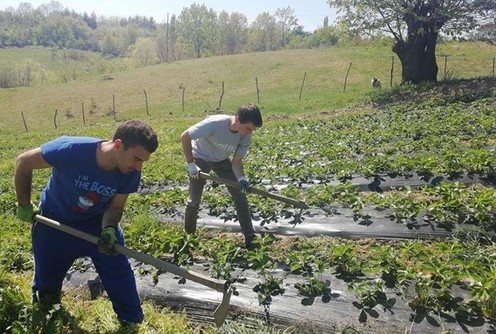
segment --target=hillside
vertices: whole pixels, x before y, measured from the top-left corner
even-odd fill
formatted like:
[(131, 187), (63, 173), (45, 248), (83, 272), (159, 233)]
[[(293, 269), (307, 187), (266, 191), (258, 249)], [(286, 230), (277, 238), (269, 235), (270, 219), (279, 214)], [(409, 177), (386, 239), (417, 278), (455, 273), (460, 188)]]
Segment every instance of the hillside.
[[(265, 113), (297, 114), (303, 112), (328, 111), (362, 103), (368, 100), (371, 91), (370, 80), (373, 76), (381, 78), (384, 89), (389, 86), (392, 53), (388, 45), (370, 45), (304, 50), (290, 50), (194, 59), (99, 75), (89, 75), (61, 84), (37, 84), (30, 87), (0, 89), (0, 132), (24, 132), (21, 114), (23, 112), (29, 131), (38, 131), (54, 127), (54, 116), (57, 109), (57, 124), (62, 128), (82, 125), (82, 107), (88, 124), (112, 121), (113, 97), (118, 120), (146, 114), (144, 90), (146, 91), (151, 118), (171, 118), (187, 116), (201, 117), (204, 112), (215, 110), (219, 105), (223, 82), (225, 87), (221, 109), (233, 110), (245, 102), (259, 102)], [(491, 72), (490, 64), (496, 47), (472, 43), (449, 43), (439, 45), (439, 54), (450, 54), (447, 73), (450, 79), (484, 76)], [(26, 61), (21, 50), (9, 55), (10, 63), (15, 60), (21, 65)], [(400, 79), (400, 64), (395, 59), (392, 85), (397, 85)], [(42, 64), (51, 58), (29, 53), (29, 58)], [(346, 73), (351, 63), (351, 67), (347, 81), (346, 92), (343, 92)], [(440, 79), (445, 75), (440, 57)], [(71, 65), (60, 64), (66, 72)], [(184, 91), (184, 113), (182, 103), (183, 87)], [(3, 53), (11, 50), (0, 50), (0, 58)], [(84, 66), (92, 66), (87, 61)], [(257, 96), (257, 81), (259, 91)]]

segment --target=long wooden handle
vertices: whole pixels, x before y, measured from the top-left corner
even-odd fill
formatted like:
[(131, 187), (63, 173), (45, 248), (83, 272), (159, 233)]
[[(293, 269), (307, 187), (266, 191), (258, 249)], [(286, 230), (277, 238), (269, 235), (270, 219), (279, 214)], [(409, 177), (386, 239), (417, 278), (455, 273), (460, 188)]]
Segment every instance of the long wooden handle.
[[(259, 195), (270, 198), (293, 205), (300, 208), (305, 209), (309, 208), (305, 202), (298, 200), (293, 199), (276, 194), (260, 189), (254, 187), (250, 187), (247, 191), (251, 193)], [(238, 182), (233, 181), (215, 176), (204, 172), (200, 172), (200, 177), (204, 178), (204, 179), (213, 181), (230, 186), (236, 188), (241, 188)]]
[[(158, 269), (166, 271), (208, 287), (220, 292), (224, 293), (227, 288), (226, 282), (209, 277), (203, 275), (183, 268), (161, 260), (129, 248), (117, 244), (114, 248), (117, 252), (124, 255), (153, 266)], [(35, 220), (56, 229), (82, 239), (94, 244), (98, 244), (99, 238), (95, 236), (76, 229), (40, 215), (36, 215)]]

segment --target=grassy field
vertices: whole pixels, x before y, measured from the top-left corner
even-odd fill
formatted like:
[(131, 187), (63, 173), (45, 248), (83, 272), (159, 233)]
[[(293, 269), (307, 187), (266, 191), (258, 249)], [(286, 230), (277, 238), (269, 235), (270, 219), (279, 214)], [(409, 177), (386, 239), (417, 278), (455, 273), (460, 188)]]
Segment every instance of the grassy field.
[[(25, 131), (21, 113), (23, 113), (29, 131), (44, 131), (55, 128), (55, 122), (62, 131), (83, 125), (83, 106), (86, 125), (112, 121), (113, 100), (115, 96), (116, 119), (124, 119), (134, 117), (161, 119), (168, 121), (186, 116), (192, 116), (197, 119), (204, 116), (205, 111), (212, 111), (218, 108), (223, 82), (225, 87), (221, 109), (228, 111), (234, 110), (241, 104), (252, 102), (258, 103), (265, 113), (297, 114), (310, 112), (329, 111), (366, 102), (371, 89), (370, 80), (373, 76), (381, 78), (384, 87), (389, 87), (392, 53), (389, 45), (369, 45), (307, 50), (292, 50), (186, 60), (97, 76), (95, 69), (89, 71), (94, 74), (70, 82), (57, 84), (49, 83), (19, 88), (0, 90), (0, 132), (5, 133), (19, 133)], [(496, 47), (471, 43), (440, 44), (438, 54), (448, 54), (447, 77), (451, 79), (490, 75)], [(28, 50), (26, 56), (21, 49), (11, 50), (0, 50), (0, 58), (4, 63), (23, 62), (27, 58), (50, 67), (50, 50)], [(400, 82), (400, 63), (395, 56), (393, 86)], [(97, 62), (94, 55), (85, 54), (81, 66)], [(439, 57), (440, 79), (444, 76), (444, 58)], [(150, 116), (146, 115), (144, 90), (147, 94)], [(346, 73), (351, 63), (351, 67), (347, 81), (346, 92), (343, 92)], [(185, 99), (183, 112), (182, 98), (183, 86)], [(256, 79), (258, 83), (259, 95), (257, 96)], [(60, 70), (74, 65), (66, 64)], [(304, 75), (305, 81), (301, 90)]]
[[(293, 50), (188, 60), (103, 75), (94, 74), (63, 84), (39, 84), (28, 87), (0, 90), (0, 213), (3, 223), (0, 236), (0, 329), (8, 322), (15, 323), (15, 333), (121, 333), (107, 299), (89, 300), (88, 296), (71, 293), (64, 295), (61, 322), (42, 319), (29, 300), (32, 259), (28, 228), (11, 215), (16, 204), (12, 184), (15, 155), (62, 134), (110, 137), (117, 123), (109, 113), (115, 93), (118, 120), (138, 118), (148, 121), (159, 135), (160, 148), (145, 165), (143, 183), (161, 190), (165, 184), (177, 187), (167, 191), (131, 195), (126, 213), (125, 229), (129, 246), (147, 253), (163, 253), (166, 247), (177, 247), (171, 240), (196, 243), (197, 247), (184, 255), (191, 262), (198, 256), (215, 261), (211, 256), (235, 248), (239, 238), (200, 231), (198, 239), (186, 239), (180, 226), (165, 226), (156, 220), (156, 209), (183, 211), (185, 193), (177, 189), (186, 185), (187, 179), (178, 136), (187, 127), (215, 110), (218, 105), (223, 80), (226, 86), (221, 109), (232, 112), (242, 103), (257, 102), (255, 77), (259, 85), (261, 106), (265, 115), (265, 126), (256, 133), (253, 149), (247, 160), (246, 172), (255, 183), (263, 179), (275, 183), (285, 180), (293, 185), (304, 180), (325, 180), (353, 174), (372, 175), (388, 171), (406, 175), (413, 172), (458, 174), (469, 172), (486, 177), (495, 170), (496, 114), (494, 88), (465, 87), (463, 82), (453, 82), (454, 88), (439, 87), (419, 92), (411, 87), (388, 88), (391, 54), (389, 45), (372, 45), (310, 50)], [(272, 265), (287, 263), (301, 254), (307, 268), (323, 268), (353, 276), (352, 287), (363, 301), (371, 303), (382, 286), (370, 286), (358, 276), (380, 277), (386, 273), (397, 280), (398, 290), (404, 283), (420, 288), (413, 304), (435, 315), (454, 311), (476, 317), (494, 318), (496, 314), (495, 244), (483, 236), (495, 227), (493, 212), (496, 205), (496, 192), (493, 187), (448, 185), (432, 189), (390, 191), (384, 194), (358, 193), (352, 189), (327, 187), (324, 182), (305, 191), (288, 185), (283, 194), (305, 200), (312, 206), (319, 207), (334, 203), (353, 209), (359, 218), (365, 206), (376, 205), (394, 208), (398, 223), (423, 210), (431, 213), (433, 222), (457, 226), (460, 216), (481, 230), (480, 235), (465, 239), (381, 243), (370, 240), (360, 242), (323, 237), (268, 241), (264, 255)], [(137, 333), (305, 333), (305, 328), (276, 329), (266, 326), (262, 318), (258, 327), (247, 326), (239, 319), (218, 330), (209, 325), (190, 322), (185, 316), (145, 303), (146, 322), (138, 328)], [(471, 78), (490, 74), (496, 47), (470, 43), (440, 44), (438, 54), (448, 54), (448, 79)], [(254, 212), (260, 215), (282, 214), (284, 208), (279, 204), (250, 197)], [(222, 211), (231, 207), (217, 187), (204, 197), (204, 206)], [(0, 50), (1, 66), (24, 61), (23, 50)], [(460, 285), (472, 294), (472, 301), (461, 301), (445, 293), (453, 285)], [(361, 324), (350, 318), (350, 324), (336, 327), (343, 333), (368, 333), (367, 323)], [(37, 199), (50, 171), (35, 172), (33, 183), (33, 200)], [(40, 63), (50, 62), (50, 51), (30, 50), (26, 56)], [(382, 94), (372, 91), (369, 80), (373, 75), (382, 79)], [(319, 272), (307, 273), (301, 282), (317, 285)], [(363, 104), (379, 97), (383, 97), (379, 108)], [(147, 91), (151, 115), (146, 115), (143, 90)], [(260, 271), (261, 285), (271, 278), (269, 271)], [(344, 77), (352, 62), (347, 89), (343, 92)], [(181, 86), (186, 88), (184, 113), (181, 108)], [(396, 58), (394, 84), (399, 82), (399, 63)], [(85, 105), (86, 126), (82, 125), (81, 102)], [(20, 112), (25, 114), (29, 132), (25, 132)], [(306, 71), (301, 103), (299, 99), (301, 82)], [(440, 75), (443, 75), (444, 57), (439, 57)], [(227, 263), (217, 263), (219, 268), (235, 263), (229, 257)], [(247, 262), (255, 254), (241, 252)], [(58, 112), (56, 130), (54, 124), (55, 108)]]

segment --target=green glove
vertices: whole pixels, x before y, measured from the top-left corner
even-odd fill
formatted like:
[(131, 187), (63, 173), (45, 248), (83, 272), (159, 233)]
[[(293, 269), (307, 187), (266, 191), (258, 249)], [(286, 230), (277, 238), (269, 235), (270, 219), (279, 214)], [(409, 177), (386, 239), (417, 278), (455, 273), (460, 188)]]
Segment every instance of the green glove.
[(108, 226), (104, 228), (103, 228), (101, 232), (101, 236), (99, 240), (98, 241), (98, 248), (99, 252), (100, 252), (107, 255), (118, 255), (119, 253), (114, 250), (114, 247), (117, 243), (117, 232), (115, 227), (113, 226)]
[(33, 205), (32, 201), (28, 206), (22, 206), (18, 204), (17, 203), (16, 212), (16, 218), (24, 222), (30, 223), (34, 223), (34, 216), (40, 211)]

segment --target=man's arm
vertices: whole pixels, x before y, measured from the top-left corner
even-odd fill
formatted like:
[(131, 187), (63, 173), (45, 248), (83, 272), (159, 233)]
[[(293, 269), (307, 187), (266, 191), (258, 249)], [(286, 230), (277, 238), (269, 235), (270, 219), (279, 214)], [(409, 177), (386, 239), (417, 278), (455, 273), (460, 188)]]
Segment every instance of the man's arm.
[(31, 205), (31, 193), (33, 170), (36, 169), (49, 168), (52, 166), (46, 162), (42, 155), (41, 148), (39, 147), (20, 154), (17, 158), (16, 163), (14, 181), (18, 205), (25, 207)]
[(238, 180), (243, 177), (245, 177), (244, 173), (243, 162), (243, 158), (236, 154), (233, 156), (232, 163), (232, 168), (235, 175)]
[(188, 130), (187, 130), (182, 133), (181, 137), (181, 141), (184, 155), (187, 163), (195, 162), (194, 161), (194, 159), (192, 151), (191, 137), (190, 136)]
[(189, 176), (194, 179), (198, 179), (199, 175), (200, 169), (195, 163), (192, 151), (191, 137), (188, 130), (187, 130), (182, 133), (181, 138), (182, 145), (183, 149), (183, 151), (187, 164)]
[(246, 193), (249, 189), (250, 188), (250, 184), (249, 180), (244, 174), (243, 162), (243, 158), (237, 154), (235, 154), (232, 161), (232, 168), (235, 175), (240, 186), (240, 189), (242, 193)]
[(108, 207), (105, 211), (103, 215), (102, 224), (102, 229), (108, 226), (112, 226), (116, 228), (122, 217), (124, 209), (124, 207), (128, 197), (128, 194), (116, 194), (112, 199)]

